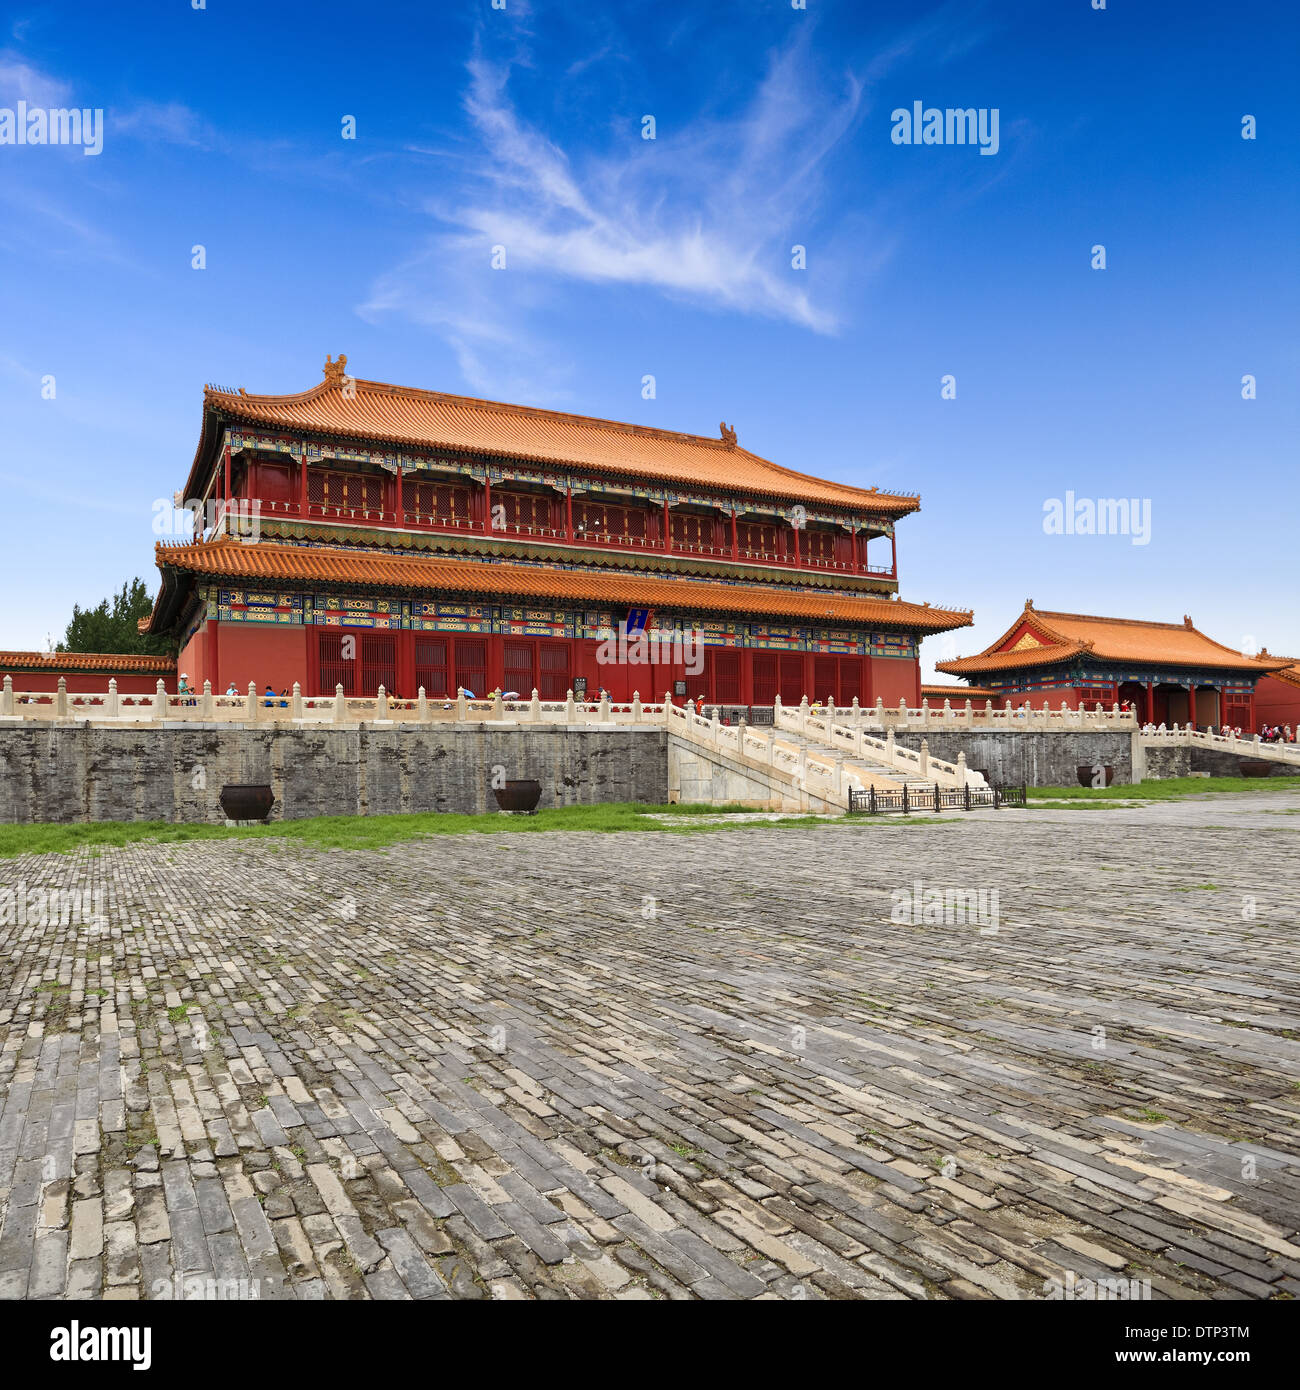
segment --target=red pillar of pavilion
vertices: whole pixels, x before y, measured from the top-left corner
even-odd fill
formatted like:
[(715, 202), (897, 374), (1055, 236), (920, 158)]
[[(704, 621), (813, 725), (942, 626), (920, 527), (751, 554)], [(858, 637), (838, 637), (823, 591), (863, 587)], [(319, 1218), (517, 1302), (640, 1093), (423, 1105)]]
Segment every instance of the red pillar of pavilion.
[(896, 536), (891, 526), (890, 538), (891, 540), (891, 577), (896, 580), (897, 574)]
[(731, 558), (734, 560), (738, 559), (738, 537), (736, 511), (734, 503), (731, 512)]
[(1154, 691), (1154, 682), (1148, 681), (1146, 684), (1146, 711), (1143, 723), (1147, 723), (1154, 724), (1155, 720)]

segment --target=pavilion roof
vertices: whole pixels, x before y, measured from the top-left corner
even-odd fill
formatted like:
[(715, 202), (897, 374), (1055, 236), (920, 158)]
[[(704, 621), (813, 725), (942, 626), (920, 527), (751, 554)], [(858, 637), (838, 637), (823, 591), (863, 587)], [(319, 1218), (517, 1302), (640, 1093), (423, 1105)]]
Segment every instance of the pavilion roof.
[(529, 601), (669, 609), (740, 617), (755, 616), (828, 624), (875, 625), (932, 633), (969, 625), (972, 613), (876, 597), (791, 589), (786, 586), (742, 585), (579, 568), (519, 565), (454, 558), (396, 555), (368, 550), (245, 543), (227, 536), (204, 543), (158, 544), (155, 557), (164, 580), (152, 617), (141, 622), (142, 631), (165, 631), (173, 617), (167, 598), (170, 576), (199, 575), (261, 585), (355, 585), (415, 593), (453, 593), (480, 596), (485, 600), (517, 598)]
[(130, 674), (154, 674), (165, 675), (176, 671), (176, 657), (157, 655), (110, 653), (0, 651), (0, 674), (16, 671), (56, 671), (64, 674), (114, 672)]
[(428, 449), (442, 449), (716, 489), (739, 495), (763, 495), (795, 504), (830, 504), (894, 518), (920, 509), (919, 497), (842, 485), (784, 468), (737, 445), (735, 431), (721, 425), (721, 437), (716, 438), (344, 376), (345, 356), (335, 363), (326, 360), (325, 380), (303, 393), (259, 396), (212, 386), (205, 388), (205, 427), (189, 482), (202, 459), (212, 416), (260, 425), (275, 430), (309, 432)]
[[(1083, 656), (1098, 661), (1200, 669), (1209, 668), (1237, 670), (1257, 674), (1283, 666), (1287, 663), (1250, 657), (1216, 642), (1197, 629), (1188, 616), (1179, 624), (1039, 610), (1028, 600), (1024, 611), (1001, 637), (977, 655), (936, 664), (936, 670), (963, 677), (1061, 664)], [(1018, 631), (1023, 633), (1012, 647), (1007, 646)]]
[[(1273, 655), (1265, 647), (1257, 655), (1255, 660), (1266, 664), (1268, 674), (1287, 683), (1300, 686), (1300, 659)], [(1275, 669), (1275, 663), (1286, 663), (1281, 669)]]

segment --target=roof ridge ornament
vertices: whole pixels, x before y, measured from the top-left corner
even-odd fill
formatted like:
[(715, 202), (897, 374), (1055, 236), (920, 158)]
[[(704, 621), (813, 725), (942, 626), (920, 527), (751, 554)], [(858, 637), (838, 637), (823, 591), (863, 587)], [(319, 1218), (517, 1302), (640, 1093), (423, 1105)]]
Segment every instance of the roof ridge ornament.
[(324, 381), (327, 386), (338, 386), (342, 384), (342, 380), (346, 372), (347, 358), (346, 354), (340, 354), (336, 362), (332, 361), (331, 357), (327, 354), (324, 367)]
[(1190, 616), (1184, 615), (1183, 622), (1184, 627), (1188, 629), (1192, 629), (1194, 625)]
[(728, 447), (733, 448), (737, 446), (737, 437), (735, 429), (729, 427), (724, 421), (720, 425), (720, 431), (722, 442)]

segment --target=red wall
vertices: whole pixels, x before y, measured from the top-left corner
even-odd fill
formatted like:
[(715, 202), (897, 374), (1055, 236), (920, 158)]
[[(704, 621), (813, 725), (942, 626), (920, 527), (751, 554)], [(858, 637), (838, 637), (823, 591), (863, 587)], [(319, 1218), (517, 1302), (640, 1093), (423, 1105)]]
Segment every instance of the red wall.
[(918, 661), (899, 658), (878, 658), (869, 660), (869, 703), (874, 705), (879, 698), (886, 707), (897, 707), (901, 701), (906, 701), (910, 708), (920, 705), (920, 666)]
[(1256, 728), (1265, 725), (1290, 725), (1294, 732), (1300, 725), (1300, 688), (1267, 674), (1257, 682), (1255, 697), (1255, 712)]
[[(291, 690), (294, 682), (299, 682), (304, 694), (316, 694), (317, 674), (310, 671), (307, 658), (308, 639), (316, 630), (300, 627), (227, 623), (204, 625), (216, 628), (216, 679), (209, 674), (214, 694), (223, 694), (232, 680), (239, 694), (246, 694), (251, 680), (260, 694), (268, 683), (277, 691)], [(193, 668), (183, 666), (196, 689), (202, 690), (201, 680), (195, 687)]]
[[(223, 693), (232, 679), (241, 694), (252, 680), (259, 694), (269, 681), (277, 693), (299, 682), (304, 695), (332, 694), (321, 687), (320, 637), (340, 629), (208, 623), (186, 647), (179, 670), (187, 671), (192, 688), (201, 691), (203, 679), (211, 679), (214, 693)], [(602, 685), (616, 702), (630, 700), (637, 691), (645, 702), (658, 701), (680, 681), (686, 681), (686, 697), (709, 702), (719, 698), (713, 676), (716, 656), (730, 649), (712, 647), (704, 648), (704, 670), (691, 676), (684, 662), (602, 664), (597, 660), (602, 643), (596, 639), (535, 639), (534, 675), (540, 687), (541, 648), (564, 642), (570, 652), (567, 688), (575, 677), (586, 677), (588, 698), (595, 699)], [(845, 658), (844, 667), (860, 660), (859, 698), (864, 705), (873, 704), (878, 696), (891, 706), (904, 699), (912, 707), (919, 705), (920, 667), (917, 660)], [(498, 687), (506, 691), (505, 646), (534, 640), (492, 634), (484, 638), (487, 648), (486, 683), (474, 692), (482, 698)], [(414, 632), (392, 632), (398, 643), (393, 694), (405, 699), (415, 697)], [(731, 649), (739, 655), (740, 698), (734, 703), (751, 704), (754, 700), (753, 660), (757, 649)], [(784, 653), (802, 661), (802, 689), (811, 699), (824, 699), (834, 691), (814, 690), (815, 653)], [(361, 642), (371, 629), (345, 629)], [(429, 697), (454, 692), (429, 689)], [(458, 634), (444, 634), (453, 645)]]
[[(60, 674), (65, 678), (67, 692), (107, 694), (110, 679), (116, 679), (118, 694), (154, 694), (159, 673), (134, 674), (109, 671), (84, 674), (62, 672), (58, 670), (36, 671), (0, 671), (0, 680), (6, 673), (12, 676), (14, 692), (57, 692)], [(166, 691), (174, 693), (176, 688), (175, 674), (167, 673), (162, 676)]]

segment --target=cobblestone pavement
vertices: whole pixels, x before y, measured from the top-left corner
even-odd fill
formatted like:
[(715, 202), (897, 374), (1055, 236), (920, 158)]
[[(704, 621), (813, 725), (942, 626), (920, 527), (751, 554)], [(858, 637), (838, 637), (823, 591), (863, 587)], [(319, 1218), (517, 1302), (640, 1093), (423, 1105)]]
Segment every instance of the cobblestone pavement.
[[(0, 861), (0, 889), (23, 887), (25, 909), (0, 926), (0, 1297), (238, 1295), (272, 1298), (1035, 1298), (1091, 1280), (1149, 1281), (1151, 1297), (1250, 1299), (1300, 1295), (1300, 972), (1296, 794), (1277, 793), (1111, 812), (984, 813), (932, 825), (765, 827), (693, 835), (560, 833), (441, 837), (366, 852), (324, 852), (270, 839), (145, 846)], [(908, 921), (915, 881), (926, 889), (998, 890), (999, 921)], [(108, 924), (41, 925), (36, 889), (103, 890)]]

